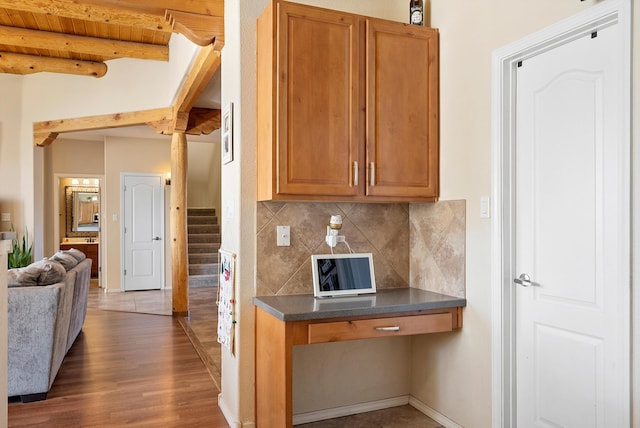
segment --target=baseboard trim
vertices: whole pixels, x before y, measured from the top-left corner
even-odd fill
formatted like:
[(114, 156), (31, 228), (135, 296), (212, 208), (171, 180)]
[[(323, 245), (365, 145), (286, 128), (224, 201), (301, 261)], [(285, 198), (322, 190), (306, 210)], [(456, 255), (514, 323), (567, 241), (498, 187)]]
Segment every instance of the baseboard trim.
[(231, 412), (225, 403), (221, 393), (218, 396), (218, 405), (230, 428), (255, 428), (256, 426), (255, 422), (248, 422), (244, 423), (234, 420), (231, 416)]
[(388, 408), (405, 405), (410, 403), (410, 397), (407, 395), (392, 398), (340, 407), (306, 413), (298, 414), (293, 416), (293, 425), (295, 425), (346, 416), (361, 413)]
[(458, 424), (429, 406), (412, 396), (410, 395), (408, 404), (429, 417), (442, 425), (446, 428), (465, 428)]

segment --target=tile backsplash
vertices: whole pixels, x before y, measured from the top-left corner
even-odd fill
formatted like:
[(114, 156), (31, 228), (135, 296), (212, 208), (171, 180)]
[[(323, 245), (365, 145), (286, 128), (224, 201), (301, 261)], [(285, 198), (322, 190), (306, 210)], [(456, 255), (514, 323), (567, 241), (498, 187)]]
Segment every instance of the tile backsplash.
[[(354, 252), (373, 252), (377, 288), (407, 287), (410, 283), (415, 287), (457, 295), (464, 295), (464, 200), (432, 204), (375, 204), (288, 202), (257, 202), (257, 286), (256, 295), (270, 295), (301, 294), (313, 292), (310, 256), (314, 254), (329, 253), (330, 249), (325, 242), (326, 228), (331, 215), (343, 215), (343, 226), (340, 231)], [(291, 247), (278, 247), (276, 243), (276, 229), (277, 225), (289, 225), (291, 229)], [(333, 252), (346, 253), (349, 249), (343, 244), (338, 244)], [(430, 274), (440, 284), (431, 284)], [(446, 236), (451, 233), (456, 236)]]
[(465, 261), (466, 201), (462, 200), (455, 201), (444, 201), (432, 204), (410, 204), (410, 217), (411, 263), (410, 282), (412, 287), (428, 290), (458, 297), (465, 297)]

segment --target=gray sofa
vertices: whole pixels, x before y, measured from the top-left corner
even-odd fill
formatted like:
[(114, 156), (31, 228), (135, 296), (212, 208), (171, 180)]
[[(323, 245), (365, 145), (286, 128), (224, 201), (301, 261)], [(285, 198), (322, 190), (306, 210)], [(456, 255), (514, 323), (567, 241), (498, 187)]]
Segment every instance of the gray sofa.
[(12, 286), (8, 288), (8, 397), (20, 396), (22, 402), (44, 400), (56, 376), (64, 358), (82, 329), (86, 314), (87, 300), (90, 281), (92, 260), (86, 258), (68, 269), (60, 281), (50, 285)]

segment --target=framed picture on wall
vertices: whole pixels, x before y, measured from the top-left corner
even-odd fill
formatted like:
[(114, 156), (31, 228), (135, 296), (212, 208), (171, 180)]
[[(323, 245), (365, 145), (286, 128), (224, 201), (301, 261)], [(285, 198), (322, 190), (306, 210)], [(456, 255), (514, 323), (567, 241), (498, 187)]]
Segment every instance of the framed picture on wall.
[(233, 103), (229, 103), (228, 107), (223, 111), (222, 124), (222, 163), (225, 164), (229, 163), (233, 161)]

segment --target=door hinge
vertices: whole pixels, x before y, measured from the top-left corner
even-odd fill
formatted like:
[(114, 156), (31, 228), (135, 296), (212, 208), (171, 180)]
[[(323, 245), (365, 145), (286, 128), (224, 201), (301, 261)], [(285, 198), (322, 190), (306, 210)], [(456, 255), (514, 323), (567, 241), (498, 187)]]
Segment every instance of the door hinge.
[(124, 274), (126, 277), (127, 272), (126, 268), (125, 270), (124, 268)]

